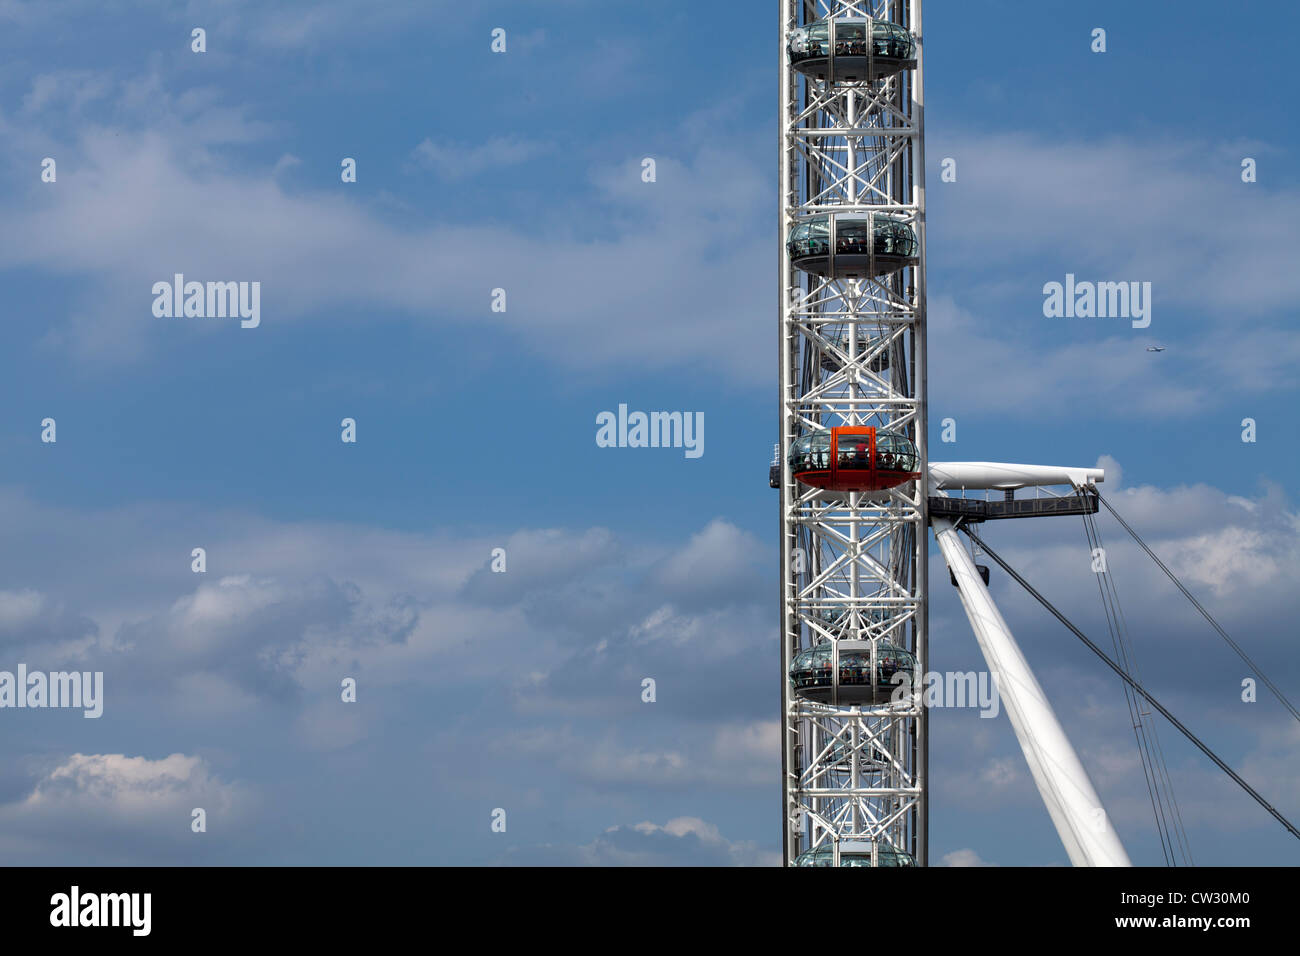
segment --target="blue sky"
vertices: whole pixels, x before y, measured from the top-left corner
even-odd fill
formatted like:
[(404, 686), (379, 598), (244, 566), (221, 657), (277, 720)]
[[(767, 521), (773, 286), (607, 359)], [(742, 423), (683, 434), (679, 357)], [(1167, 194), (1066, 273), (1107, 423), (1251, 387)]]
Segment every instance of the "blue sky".
[[(54, 3), (0, 2), (5, 52), (0, 71), (0, 276), (6, 289), (0, 375), (0, 664), (105, 671), (106, 715), (3, 711), (0, 856), (13, 862), (460, 863), (773, 863), (777, 849), (776, 499), (764, 480), (776, 426), (776, 4), (737, 18), (720, 4), (478, 3)], [(1149, 6), (930, 2), (926, 8), (932, 458), (1107, 464), (1114, 500), (1282, 687), (1296, 689), (1296, 400), (1299, 187), (1289, 15), (1270, 4)], [(1276, 702), (1239, 703), (1240, 664), (1103, 522), (1147, 682), (1284, 811), (1300, 815), (1296, 728)], [(1005, 722), (949, 709), (934, 716), (933, 861), (1045, 866), (1066, 861)], [(993, 586), (1137, 862), (1161, 861), (1117, 683), (1000, 580)], [(1167, 729), (1162, 736), (1199, 863), (1293, 863), (1278, 827)], [(1080, 528), (1066, 520), (990, 531), (990, 540), (1091, 632), (1104, 628)], [(194, 279), (261, 281), (262, 325), (154, 318), (150, 287), (179, 271)], [(1153, 282), (1153, 323), (1043, 317), (1042, 285), (1065, 277)], [(595, 416), (618, 408), (704, 412), (706, 454), (596, 447)], [(933, 595), (933, 658), (944, 669), (978, 669), (978, 653), (953, 594)], [(191, 807), (209, 808), (209, 833), (189, 833)], [(338, 701), (342, 675), (358, 678), (358, 704)], [(487, 571), (493, 547), (507, 548), (508, 573)], [(641, 677), (657, 678), (659, 701), (640, 703)], [(941, 419), (957, 420), (957, 443), (937, 442)], [(492, 808), (508, 809), (507, 833), (489, 832)], [(191, 573), (190, 550), (207, 548), (208, 573)], [(341, 158), (357, 159), (357, 183), (340, 182)], [(338, 440), (343, 417), (357, 420), (357, 444)], [(39, 441), (44, 417), (58, 420), (57, 444)], [(507, 53), (489, 52), (492, 28), (507, 30)], [(1242, 418), (1258, 420), (1259, 441), (1240, 441)], [(207, 29), (207, 53), (190, 52), (193, 27)], [(942, 158), (957, 159), (957, 182), (939, 181)], [(1088, 50), (1096, 26), (1108, 30), (1105, 55)], [(1245, 156), (1258, 160), (1258, 183), (1240, 181)], [(490, 311), (491, 289), (507, 289), (507, 312)], [(57, 160), (57, 183), (39, 180), (45, 156)], [(640, 181), (642, 158), (657, 160), (657, 182)]]

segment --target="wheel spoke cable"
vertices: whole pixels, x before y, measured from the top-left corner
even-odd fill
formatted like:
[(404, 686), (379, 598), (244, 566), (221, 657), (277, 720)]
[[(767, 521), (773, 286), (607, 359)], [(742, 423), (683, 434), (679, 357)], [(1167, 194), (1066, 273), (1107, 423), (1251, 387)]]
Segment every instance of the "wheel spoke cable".
[(1161, 704), (1119, 665), (1070, 621), (968, 527), (963, 523), (960, 528), (991, 558), (1068, 629), (1127, 684), (1150, 704), (1215, 764), (1286, 828), (1290, 834), (1300, 840), (1300, 832), (1297, 828)]

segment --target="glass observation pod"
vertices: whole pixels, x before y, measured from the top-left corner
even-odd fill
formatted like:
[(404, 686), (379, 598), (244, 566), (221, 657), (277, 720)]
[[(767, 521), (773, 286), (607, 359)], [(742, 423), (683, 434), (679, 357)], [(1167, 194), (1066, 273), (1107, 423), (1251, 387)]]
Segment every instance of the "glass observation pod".
[(789, 464), (795, 479), (808, 485), (832, 491), (881, 491), (920, 477), (918, 453), (914, 443), (905, 436), (864, 426), (841, 426), (828, 429), (820, 429), (801, 436), (791, 446)]
[(792, 663), (789, 676), (794, 694), (813, 702), (841, 705), (888, 704), (902, 680), (895, 681), (895, 675), (902, 671), (907, 673), (911, 689), (916, 687), (916, 658), (910, 651), (882, 642), (840, 640), (824, 642), (798, 653)]
[[(868, 354), (880, 348), (884, 340), (883, 336), (873, 334), (866, 329), (859, 329), (856, 335), (857, 343), (856, 355)], [(890, 349), (884, 348), (866, 364), (867, 369), (879, 375), (888, 370), (890, 363)], [(820, 361), (821, 368), (827, 371), (837, 371), (842, 365), (841, 360), (831, 353), (822, 351)], [(828, 336), (842, 353), (849, 355), (851, 336), (846, 328), (838, 337)]]
[(792, 67), (802, 74), (834, 82), (856, 82), (881, 79), (907, 69), (915, 69), (917, 47), (914, 37), (904, 27), (888, 21), (863, 18), (822, 18), (790, 32), (788, 51)]
[[(904, 851), (882, 844), (877, 847), (870, 841), (841, 841), (839, 854), (841, 867), (915, 867), (914, 857)], [(834, 867), (834, 848), (829, 842), (806, 851), (796, 858), (794, 865), (800, 867)]]
[(841, 278), (871, 278), (891, 273), (914, 263), (919, 255), (919, 243), (915, 230), (903, 219), (882, 213), (845, 211), (823, 214), (804, 219), (793, 227), (788, 238), (787, 249), (794, 266), (802, 271), (824, 277)]

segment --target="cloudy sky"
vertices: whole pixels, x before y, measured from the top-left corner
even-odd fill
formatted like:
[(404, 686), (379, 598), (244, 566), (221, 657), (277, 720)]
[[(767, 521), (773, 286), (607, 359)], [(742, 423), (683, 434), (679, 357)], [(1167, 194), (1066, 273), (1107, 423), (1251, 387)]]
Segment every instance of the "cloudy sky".
[[(0, 327), (0, 669), (104, 671), (105, 712), (0, 710), (0, 860), (11, 863), (774, 864), (779, 856), (775, 496), (765, 481), (776, 421), (776, 4), (610, 4), (588, 0), (260, 3), (0, 1), (0, 263), (5, 299)], [(1300, 219), (1291, 16), (1266, 3), (1159, 6), (932, 0), (927, 5), (931, 427), (954, 418), (958, 441), (931, 447), (931, 458), (1105, 464), (1110, 498), (1281, 687), (1300, 697), (1296, 424)], [(1158, 696), (1286, 814), (1300, 817), (1300, 727), (1264, 689), (1254, 705), (1239, 700), (1243, 666), (1107, 518), (1101, 522), (1144, 679)], [(948, 708), (933, 718), (932, 859), (955, 865), (1053, 865), (1067, 862), (1004, 718)], [(992, 586), (1137, 863), (1163, 862), (1119, 683), (1003, 577)], [(1167, 726), (1161, 739), (1197, 863), (1295, 863), (1283, 830)], [(1081, 526), (1063, 519), (987, 529), (989, 540), (1091, 634), (1106, 628)], [(261, 282), (261, 324), (154, 317), (151, 287), (173, 277)], [(1153, 283), (1152, 321), (1044, 318), (1042, 286), (1065, 278)], [(618, 407), (703, 412), (706, 450), (598, 448), (595, 416)], [(979, 669), (979, 654), (945, 574), (934, 573), (932, 664), (947, 671)], [(1108, 53), (1089, 52), (1093, 27), (1106, 28)], [(357, 680), (356, 704), (340, 701), (342, 678)], [(192, 808), (206, 809), (207, 833), (191, 833)], [(191, 52), (192, 28), (207, 30), (207, 53)], [(657, 680), (657, 702), (641, 702), (642, 678)], [(957, 182), (940, 182), (942, 159), (956, 159)], [(341, 419), (356, 420), (357, 442), (340, 441)], [(1258, 182), (1242, 183), (1243, 158), (1257, 161)], [(1257, 421), (1258, 441), (1242, 443), (1242, 419)], [(343, 158), (356, 160), (357, 182), (340, 181)], [(506, 29), (507, 53), (489, 50), (496, 27)], [(57, 421), (57, 443), (41, 442), (44, 418)], [(506, 833), (490, 830), (493, 809), (507, 810)]]

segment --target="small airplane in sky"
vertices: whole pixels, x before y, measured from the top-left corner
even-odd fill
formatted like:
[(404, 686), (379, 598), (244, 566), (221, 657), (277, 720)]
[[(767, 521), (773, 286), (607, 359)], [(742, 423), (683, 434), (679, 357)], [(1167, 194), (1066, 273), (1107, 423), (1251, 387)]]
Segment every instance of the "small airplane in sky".
[(1149, 346), (1145, 351), (1152, 352), (1162, 352), (1166, 350), (1166, 347), (1162, 346)]

